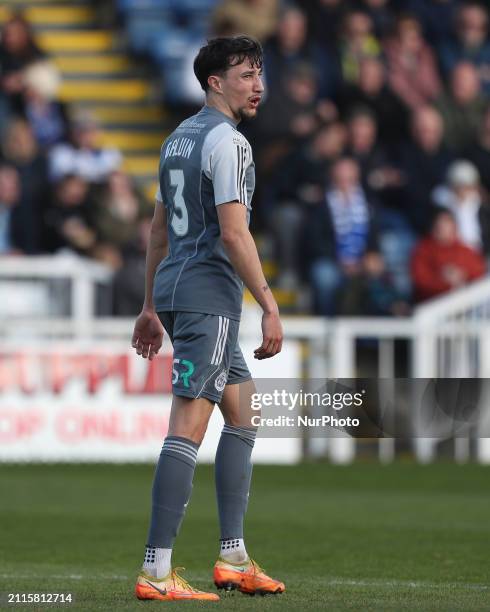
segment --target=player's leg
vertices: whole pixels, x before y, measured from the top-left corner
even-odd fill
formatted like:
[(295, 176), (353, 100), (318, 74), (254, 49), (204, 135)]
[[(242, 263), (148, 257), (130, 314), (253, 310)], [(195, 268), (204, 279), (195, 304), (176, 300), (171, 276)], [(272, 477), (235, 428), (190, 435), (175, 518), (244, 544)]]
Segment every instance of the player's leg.
[(215, 464), (216, 490), (219, 513), (221, 537), (220, 542), (220, 555), (214, 569), (214, 580), (217, 587), (229, 590), (236, 588), (245, 593), (282, 593), (285, 589), (284, 584), (267, 576), (253, 560), (249, 558), (244, 544), (243, 523), (247, 508), (252, 472), (251, 456), (256, 436), (256, 428), (252, 426), (252, 416), (259, 414), (251, 409), (251, 396), (255, 391), (255, 387), (238, 344), (236, 344), (226, 388), (219, 406), (225, 421), (217, 451)]
[[(212, 350), (212, 338), (208, 341), (198, 330), (202, 330), (202, 315), (190, 313), (165, 313), (160, 317), (173, 342), (174, 350), (173, 400), (168, 431), (156, 468), (152, 492), (152, 512), (143, 568), (136, 586), (136, 596), (141, 599), (216, 599), (215, 594), (203, 593), (193, 589), (171, 569), (172, 548), (190, 498), (198, 450), (204, 436), (216, 398), (203, 395), (203, 381), (208, 377), (208, 364), (199, 358)], [(198, 346), (194, 345), (194, 338), (199, 338)]]
[(152, 491), (152, 512), (143, 569), (157, 578), (162, 578), (169, 573), (171, 566), (171, 552), (191, 495), (192, 485), (198, 450), (204, 436), (209, 418), (214, 406), (207, 398), (191, 399), (174, 396), (171, 413), (168, 434), (164, 442), (155, 472)]
[(255, 443), (256, 429), (251, 426), (251, 396), (255, 391), (255, 385), (249, 376), (239, 382), (232, 378), (234, 384), (227, 384), (219, 407), (225, 421), (217, 449), (215, 464), (215, 482), (220, 524), (220, 556), (228, 561), (241, 563), (248, 560), (243, 537), (243, 522), (247, 507), (252, 473), (251, 455)]

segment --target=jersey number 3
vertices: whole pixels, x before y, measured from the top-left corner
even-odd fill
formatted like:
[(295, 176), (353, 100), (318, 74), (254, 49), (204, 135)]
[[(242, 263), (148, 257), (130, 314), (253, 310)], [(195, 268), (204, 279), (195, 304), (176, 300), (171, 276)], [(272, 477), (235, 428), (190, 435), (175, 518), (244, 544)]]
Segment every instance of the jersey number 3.
[(173, 199), (174, 201), (174, 209), (171, 220), (171, 226), (176, 235), (183, 237), (188, 233), (188, 213), (183, 195), (184, 186), (185, 182), (183, 169), (173, 169), (169, 171), (170, 177), (170, 185), (176, 189)]

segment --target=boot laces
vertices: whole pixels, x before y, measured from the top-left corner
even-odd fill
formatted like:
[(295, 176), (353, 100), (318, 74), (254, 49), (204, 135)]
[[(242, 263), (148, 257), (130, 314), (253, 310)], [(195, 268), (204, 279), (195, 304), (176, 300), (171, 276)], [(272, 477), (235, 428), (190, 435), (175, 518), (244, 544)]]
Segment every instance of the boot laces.
[(177, 586), (182, 589), (190, 592), (197, 593), (198, 591), (191, 586), (182, 576), (177, 573), (177, 570), (185, 570), (185, 567), (176, 567), (172, 572), (172, 578), (174, 585), (174, 587)]

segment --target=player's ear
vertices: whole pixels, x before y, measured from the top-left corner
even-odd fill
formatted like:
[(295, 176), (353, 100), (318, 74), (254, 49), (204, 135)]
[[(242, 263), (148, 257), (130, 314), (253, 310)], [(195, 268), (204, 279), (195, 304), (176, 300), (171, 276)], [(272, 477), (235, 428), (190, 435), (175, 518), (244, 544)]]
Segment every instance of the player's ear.
[(210, 75), (208, 78), (208, 83), (209, 87), (213, 92), (218, 93), (222, 93), (221, 79), (216, 75)]

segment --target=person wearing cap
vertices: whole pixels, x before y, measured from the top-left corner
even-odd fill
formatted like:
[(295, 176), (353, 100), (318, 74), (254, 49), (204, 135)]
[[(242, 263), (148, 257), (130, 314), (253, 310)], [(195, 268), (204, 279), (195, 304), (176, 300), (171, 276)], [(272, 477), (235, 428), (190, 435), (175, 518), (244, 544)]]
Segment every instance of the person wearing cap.
[(449, 166), (445, 184), (434, 191), (433, 198), (436, 205), (448, 209), (453, 215), (461, 241), (467, 246), (485, 254), (486, 256), (490, 255), (490, 206), (483, 200), (481, 188), (479, 172), (474, 164), (466, 160), (457, 160)]

